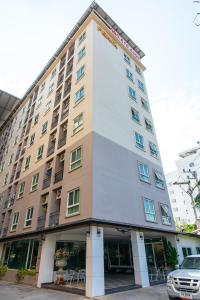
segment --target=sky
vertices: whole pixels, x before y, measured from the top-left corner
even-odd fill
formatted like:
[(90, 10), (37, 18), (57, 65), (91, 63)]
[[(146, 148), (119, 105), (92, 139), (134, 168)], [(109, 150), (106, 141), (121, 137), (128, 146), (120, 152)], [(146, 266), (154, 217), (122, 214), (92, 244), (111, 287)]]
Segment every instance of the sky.
[[(200, 27), (195, 26), (193, 22), (197, 12), (200, 12), (200, 3), (195, 3), (191, 0), (97, 0), (98, 4), (106, 11), (125, 32), (143, 51), (146, 55), (142, 60), (147, 69), (145, 73), (145, 78), (162, 160), (165, 173), (175, 170), (175, 162), (178, 158), (178, 153), (196, 146), (200, 138)], [(84, 12), (92, 2), (88, 0), (0, 0), (0, 89), (22, 98), (26, 91)]]

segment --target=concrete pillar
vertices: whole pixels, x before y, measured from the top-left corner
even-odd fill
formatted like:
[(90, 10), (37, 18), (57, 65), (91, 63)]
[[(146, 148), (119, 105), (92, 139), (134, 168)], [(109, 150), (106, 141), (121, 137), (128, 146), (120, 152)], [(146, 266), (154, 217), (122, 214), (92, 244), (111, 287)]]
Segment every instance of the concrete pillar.
[(87, 234), (86, 243), (86, 296), (91, 298), (96, 296), (100, 296), (104, 295), (105, 291), (104, 284), (104, 247), (103, 232), (103, 228), (100, 228), (96, 226), (91, 226), (90, 229), (90, 233)]
[(150, 285), (149, 282), (148, 268), (147, 265), (146, 254), (144, 240), (143, 232), (131, 231), (131, 241), (132, 245), (133, 261), (134, 267), (135, 283), (142, 286), (143, 287), (147, 287)]
[(3, 254), (3, 248), (4, 244), (2, 243), (0, 243), (0, 265), (2, 262), (3, 256), (2, 258)]
[(41, 284), (44, 283), (53, 282), (53, 276), (54, 262), (54, 258), (56, 242), (56, 235), (50, 234), (45, 236), (45, 240), (42, 241), (41, 257), (40, 258), (39, 271), (38, 278), (37, 287), (41, 287)]

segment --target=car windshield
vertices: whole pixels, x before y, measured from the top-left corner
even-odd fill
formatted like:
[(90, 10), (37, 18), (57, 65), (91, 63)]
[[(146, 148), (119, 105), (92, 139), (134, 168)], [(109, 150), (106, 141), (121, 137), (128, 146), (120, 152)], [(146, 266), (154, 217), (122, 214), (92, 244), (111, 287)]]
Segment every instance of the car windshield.
[(200, 270), (200, 257), (186, 257), (180, 267), (180, 269), (196, 269)]

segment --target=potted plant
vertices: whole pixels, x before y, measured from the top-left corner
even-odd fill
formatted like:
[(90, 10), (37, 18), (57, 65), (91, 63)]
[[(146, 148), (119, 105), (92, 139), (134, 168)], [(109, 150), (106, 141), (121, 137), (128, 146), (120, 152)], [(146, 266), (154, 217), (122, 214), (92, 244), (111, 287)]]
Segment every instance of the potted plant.
[(58, 249), (55, 253), (55, 257), (56, 265), (59, 269), (58, 270), (56, 273), (56, 282), (54, 282), (58, 285), (62, 284), (64, 282), (63, 275), (63, 269), (67, 264), (67, 259), (69, 258), (70, 254), (66, 249)]
[(7, 271), (7, 267), (3, 265), (0, 265), (0, 279), (2, 279), (2, 278), (5, 274)]
[(16, 278), (17, 282), (20, 283), (24, 280), (26, 276), (28, 276), (35, 277), (36, 275), (36, 270), (34, 269), (19, 269), (18, 271), (17, 269)]
[(168, 273), (176, 268), (176, 266), (178, 263), (178, 255), (175, 247), (173, 247), (170, 241), (167, 241), (164, 237), (163, 242), (163, 243), (165, 251), (166, 265), (167, 273)]

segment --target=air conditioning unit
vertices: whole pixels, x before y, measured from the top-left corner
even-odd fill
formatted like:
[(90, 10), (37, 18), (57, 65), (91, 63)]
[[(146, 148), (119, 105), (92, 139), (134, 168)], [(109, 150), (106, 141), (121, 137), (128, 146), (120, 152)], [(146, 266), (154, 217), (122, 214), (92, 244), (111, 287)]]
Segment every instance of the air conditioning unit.
[(58, 189), (56, 192), (56, 198), (57, 200), (61, 198), (61, 189)]
[(60, 162), (63, 162), (64, 160), (64, 153), (62, 153), (59, 157)]
[(67, 123), (63, 125), (63, 132), (66, 131), (67, 131)]

